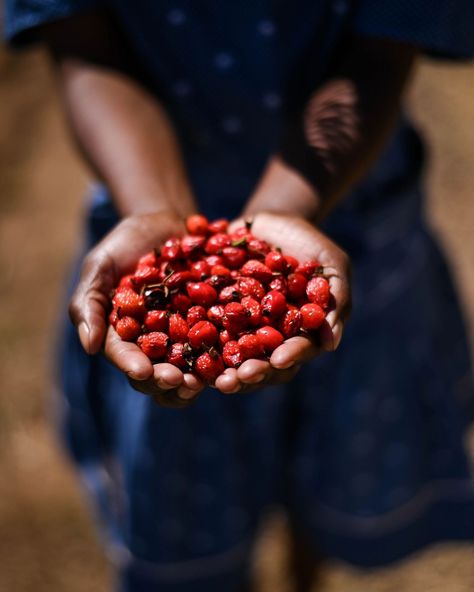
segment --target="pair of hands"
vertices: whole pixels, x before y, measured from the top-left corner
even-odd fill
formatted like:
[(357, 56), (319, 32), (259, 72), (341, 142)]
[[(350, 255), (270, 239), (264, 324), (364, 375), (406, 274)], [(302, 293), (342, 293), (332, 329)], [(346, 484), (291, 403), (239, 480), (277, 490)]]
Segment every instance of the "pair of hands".
[[(78, 331), (82, 345), (87, 353), (96, 355), (102, 348), (106, 357), (125, 374), (135, 389), (152, 397), (159, 404), (168, 407), (186, 407), (197, 397), (205, 385), (192, 373), (185, 373), (169, 363), (153, 364), (136, 344), (122, 341), (107, 321), (110, 306), (109, 295), (122, 276), (133, 269), (139, 257), (172, 236), (179, 236), (185, 233), (184, 221), (174, 213), (165, 211), (156, 213), (129, 217), (120, 222), (85, 258), (79, 283), (70, 303), (70, 316)], [(301, 364), (324, 351), (333, 351), (339, 345), (345, 321), (350, 311), (350, 298), (349, 261), (347, 255), (326, 236), (304, 219), (264, 211), (253, 218), (252, 231), (256, 236), (280, 247), (284, 252), (301, 260), (318, 259), (324, 268), (335, 303), (320, 331), (320, 343), (316, 344), (304, 336), (297, 336), (287, 340), (274, 351), (269, 361), (259, 360), (247, 360), (238, 369), (228, 368), (216, 379), (215, 386), (223, 393), (247, 392), (267, 384), (276, 384), (289, 381), (297, 372)]]

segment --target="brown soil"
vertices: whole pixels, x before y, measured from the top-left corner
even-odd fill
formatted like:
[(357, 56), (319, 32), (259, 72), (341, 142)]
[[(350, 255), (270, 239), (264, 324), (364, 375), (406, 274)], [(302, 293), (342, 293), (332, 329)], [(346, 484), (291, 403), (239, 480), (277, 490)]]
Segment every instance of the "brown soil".
[[(0, 52), (0, 87), (3, 107), (0, 113), (0, 242), (1, 304), (0, 311), (2, 387), (0, 393), (0, 474), (0, 592), (85, 592), (107, 590), (112, 575), (97, 542), (85, 501), (71, 468), (53, 434), (48, 404), (51, 389), (52, 345), (70, 259), (77, 247), (83, 195), (89, 176), (74, 153), (65, 128), (44, 56), (36, 52), (16, 57)], [(474, 209), (472, 205), (474, 186), (474, 67), (470, 66), (449, 66), (425, 62), (419, 66), (407, 101), (432, 150), (427, 179), (429, 197), (428, 216), (450, 258), (474, 340)], [(451, 543), (435, 546), (395, 566), (366, 574), (336, 562), (323, 570), (321, 590), (329, 592), (427, 592), (462, 592), (474, 589), (474, 544)], [(257, 552), (257, 571), (261, 590), (284, 592), (290, 590), (285, 569), (285, 526), (278, 518), (264, 532)]]

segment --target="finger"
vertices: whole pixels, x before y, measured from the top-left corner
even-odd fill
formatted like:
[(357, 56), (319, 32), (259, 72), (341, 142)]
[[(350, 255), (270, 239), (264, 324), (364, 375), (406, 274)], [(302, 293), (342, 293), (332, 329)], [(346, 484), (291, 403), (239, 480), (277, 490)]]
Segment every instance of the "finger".
[(230, 394), (235, 393), (240, 391), (242, 385), (237, 375), (237, 370), (233, 368), (227, 368), (216, 380), (215, 385), (219, 390), (225, 394)]
[(189, 373), (183, 375), (183, 382), (181, 386), (177, 389), (177, 396), (181, 399), (189, 401), (194, 401), (203, 389), (204, 389), (205, 385), (194, 375)]
[(245, 384), (255, 384), (260, 383), (266, 379), (267, 373), (271, 371), (271, 364), (267, 361), (255, 359), (248, 359), (237, 369), (237, 376), (240, 381)]
[(272, 385), (276, 385), (283, 384), (288, 382), (297, 374), (301, 367), (302, 366), (298, 364), (288, 369), (280, 370), (274, 369), (268, 374), (266, 379), (265, 384)]
[(152, 378), (154, 374), (154, 369), (152, 364), (148, 357), (134, 343), (123, 341), (116, 332), (112, 326), (109, 326), (107, 333), (105, 342), (104, 353), (108, 360), (133, 380), (143, 381)]
[(105, 319), (109, 306), (109, 300), (108, 295), (114, 284), (110, 264), (107, 263), (107, 257), (98, 258), (91, 254), (85, 259), (79, 283), (72, 297), (69, 308), (69, 313), (73, 324), (77, 327), (81, 343), (87, 353), (94, 354), (98, 352), (103, 343), (106, 334), (107, 326)]
[(320, 353), (320, 349), (317, 345), (307, 338), (302, 336), (295, 336), (285, 341), (284, 343), (274, 350), (270, 359), (270, 363), (274, 368), (281, 369), (286, 369), (298, 364), (300, 364), (313, 358)]
[(153, 377), (158, 387), (163, 390), (168, 390), (175, 389), (182, 385), (184, 378), (183, 372), (180, 369), (173, 365), (168, 363), (160, 363), (154, 365), (154, 370)]

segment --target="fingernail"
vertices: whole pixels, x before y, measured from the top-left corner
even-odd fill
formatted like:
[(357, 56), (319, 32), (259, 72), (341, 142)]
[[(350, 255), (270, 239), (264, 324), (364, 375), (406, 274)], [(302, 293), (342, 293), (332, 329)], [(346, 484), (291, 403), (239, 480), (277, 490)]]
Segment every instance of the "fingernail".
[(334, 350), (336, 350), (340, 344), (342, 336), (342, 332), (343, 326), (341, 321), (338, 321), (334, 327), (333, 330), (333, 344)]
[(271, 359), (270, 361), (272, 365), (273, 366), (278, 369), (288, 369), (292, 367), (295, 363), (295, 361), (290, 359), (291, 360), (282, 360), (274, 362), (271, 362)]
[(90, 353), (90, 329), (85, 321), (81, 321), (78, 327), (78, 332), (79, 336), (82, 346), (87, 353)]

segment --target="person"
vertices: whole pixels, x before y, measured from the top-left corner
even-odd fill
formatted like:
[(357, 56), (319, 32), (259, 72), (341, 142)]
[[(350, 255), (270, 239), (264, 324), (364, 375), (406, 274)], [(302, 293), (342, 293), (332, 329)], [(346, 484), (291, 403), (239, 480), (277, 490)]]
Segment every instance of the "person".
[[(121, 590), (247, 590), (252, 543), (263, 511), (275, 502), (286, 508), (295, 542), (295, 587), (308, 590), (318, 555), (335, 556), (365, 567), (391, 562), (431, 542), (448, 538), (473, 538), (474, 497), (462, 438), (473, 409), (469, 356), (460, 312), (445, 263), (424, 222), (420, 178), (424, 152), (420, 139), (400, 110), (401, 97), (417, 55), (423, 51), (456, 59), (474, 54), (474, 5), (467, 0), (420, 0), (409, 4), (378, 0), (300, 0), (292, 5), (274, 0), (238, 3), (174, 1), (128, 3), (122, 0), (7, 0), (6, 36), (14, 47), (43, 40), (53, 57), (69, 120), (78, 145), (100, 180), (94, 187), (87, 222), (87, 254), (74, 279), (71, 315), (77, 329), (65, 328), (61, 377), (65, 393), (64, 422), (68, 444), (107, 528), (107, 545), (118, 566)], [(319, 348), (300, 337), (281, 345), (269, 362), (251, 360), (216, 379), (217, 391), (205, 389), (195, 377), (166, 364), (152, 365), (133, 344), (124, 344), (106, 325), (107, 297), (122, 272), (139, 256), (168, 237), (183, 232), (183, 217), (198, 210), (213, 218), (253, 218), (253, 233), (300, 257), (318, 257), (328, 273), (337, 304)], [(350, 304), (348, 259), (349, 254), (354, 272), (352, 317), (341, 339)], [(111, 363), (96, 353), (103, 347)]]

